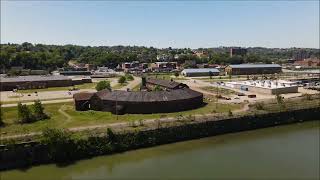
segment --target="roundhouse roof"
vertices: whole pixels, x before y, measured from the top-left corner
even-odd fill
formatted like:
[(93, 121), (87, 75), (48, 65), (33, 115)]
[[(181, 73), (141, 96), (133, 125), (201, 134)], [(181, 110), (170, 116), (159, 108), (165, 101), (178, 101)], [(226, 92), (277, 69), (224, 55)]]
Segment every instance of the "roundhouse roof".
[(42, 76), (36, 75), (32, 76), (24, 76), (8, 77), (4, 77), (0, 78), (0, 82), (22, 82), (39, 81), (47, 81), (64, 80), (71, 80), (70, 78), (66, 76), (56, 75), (44, 75)]
[(136, 92), (118, 91), (118, 90), (107, 93), (103, 93), (103, 94), (99, 96), (102, 100), (120, 101), (135, 102), (157, 102), (170, 101), (186, 99), (194, 98), (202, 96), (202, 93), (197, 92), (192, 90), (188, 88), (182, 88), (184, 89), (179, 89), (164, 91), (152, 91), (150, 92), (146, 91)]

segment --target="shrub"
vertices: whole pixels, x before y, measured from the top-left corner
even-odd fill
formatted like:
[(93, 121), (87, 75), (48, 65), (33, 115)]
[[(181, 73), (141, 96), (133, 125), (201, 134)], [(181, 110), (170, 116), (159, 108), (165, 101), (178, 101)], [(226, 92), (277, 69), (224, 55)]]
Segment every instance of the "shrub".
[(174, 75), (176, 78), (180, 75), (179, 74), (178, 72), (175, 72)]
[(264, 108), (264, 103), (262, 102), (258, 102), (254, 104), (255, 109), (259, 110), (263, 110)]
[(17, 110), (18, 108), (18, 122), (21, 123), (29, 123), (34, 121), (35, 119), (32, 114), (30, 110), (25, 104), (23, 106), (20, 101), (18, 104)]
[(41, 120), (49, 118), (49, 117), (46, 113), (45, 115), (44, 109), (42, 105), (40, 100), (35, 100), (37, 101), (34, 101), (33, 109), (34, 115), (35, 120)]
[(161, 91), (163, 89), (158, 85), (157, 84), (154, 88), (154, 91)]
[(97, 83), (96, 88), (97, 91), (102, 91), (100, 90), (106, 89), (111, 90), (111, 86), (109, 81), (104, 81), (106, 80), (102, 81), (101, 81)]
[(131, 74), (126, 74), (126, 76), (125, 77), (127, 81), (131, 81), (135, 79), (134, 78)]
[(118, 83), (122, 84), (126, 82), (126, 80), (125, 76), (121, 76), (120, 78), (119, 76)]
[(233, 114), (231, 110), (228, 111), (228, 116), (231, 116), (229, 117), (233, 116)]
[(62, 161), (70, 160), (70, 159), (74, 154), (74, 144), (71, 138), (71, 133), (62, 129), (46, 128), (42, 131), (42, 136), (41, 143), (47, 145), (48, 147), (48, 155), (50, 159), (57, 161), (57, 162)]
[(305, 100), (312, 100), (312, 98), (311, 94), (306, 94), (308, 93), (301, 95), (303, 96)]

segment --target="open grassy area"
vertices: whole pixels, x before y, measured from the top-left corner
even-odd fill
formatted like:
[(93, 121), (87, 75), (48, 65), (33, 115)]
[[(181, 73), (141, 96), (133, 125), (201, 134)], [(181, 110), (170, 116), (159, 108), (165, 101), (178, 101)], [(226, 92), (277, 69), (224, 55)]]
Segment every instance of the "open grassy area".
[(146, 114), (132, 114), (118, 115), (118, 118), (114, 115), (109, 112), (91, 111), (84, 111), (82, 112), (74, 110), (73, 102), (67, 102), (65, 103), (49, 104), (45, 104), (44, 106), (47, 113), (51, 118), (47, 120), (40, 121), (29, 124), (20, 124), (16, 123), (17, 119), (17, 107), (10, 107), (2, 108), (3, 116), (4, 121), (6, 125), (0, 128), (1, 132), (6, 135), (23, 134), (23, 133), (38, 132), (47, 127), (63, 128), (78, 127), (94, 125), (106, 124), (110, 123), (131, 121), (138, 120), (153, 119), (157, 119), (163, 117), (176, 117), (180, 115), (188, 115), (203, 114), (207, 114), (215, 112), (217, 113), (226, 112), (238, 109), (243, 106), (240, 104), (217, 104), (214, 102), (207, 102), (208, 104), (202, 107), (197, 109), (180, 112), (168, 113)]
[(174, 73), (146, 73), (148, 74), (144, 74), (148, 77), (156, 78), (160, 79), (169, 80), (173, 79), (174, 80), (187, 80), (187, 79), (180, 76), (178, 77), (174, 76)]
[(316, 95), (311, 95), (309, 100), (305, 97), (301, 97), (289, 99), (285, 99), (283, 105), (277, 103), (277, 102), (275, 99), (263, 102), (258, 102), (249, 106), (252, 111), (271, 112), (276, 112), (290, 110), (296, 109), (311, 108), (316, 107), (320, 107), (320, 95), (318, 94)]
[(94, 89), (97, 83), (95, 82), (91, 83), (86, 83), (78, 85), (65, 87), (54, 87), (39, 89), (32, 89), (24, 90), (20, 90), (17, 92), (24, 93), (33, 93), (37, 91), (37, 92), (52, 91), (66, 91), (73, 88), (73, 87), (79, 89)]
[(236, 92), (232, 90), (218, 87), (208, 86), (204, 86), (206, 87), (202, 87), (200, 88), (206, 91), (214, 93), (223, 95), (227, 95), (236, 94)]
[(119, 83), (116, 84), (116, 85), (111, 88), (114, 89), (116, 89), (114, 90), (119, 89), (129, 84), (126, 82), (121, 84)]

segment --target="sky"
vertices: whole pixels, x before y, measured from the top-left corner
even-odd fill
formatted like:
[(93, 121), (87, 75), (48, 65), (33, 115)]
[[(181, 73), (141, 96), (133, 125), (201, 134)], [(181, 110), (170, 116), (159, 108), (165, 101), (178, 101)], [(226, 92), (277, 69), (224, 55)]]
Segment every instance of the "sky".
[(285, 48), (292, 47), (319, 48), (319, 1), (219, 1), (119, 1), (41, 1), (1, 1), (1, 43), (21, 43), (25, 42), (62, 45), (71, 44), (90, 46), (136, 45), (141, 46), (164, 48), (168, 47), (179, 48), (204, 48), (224, 46), (259, 47)]

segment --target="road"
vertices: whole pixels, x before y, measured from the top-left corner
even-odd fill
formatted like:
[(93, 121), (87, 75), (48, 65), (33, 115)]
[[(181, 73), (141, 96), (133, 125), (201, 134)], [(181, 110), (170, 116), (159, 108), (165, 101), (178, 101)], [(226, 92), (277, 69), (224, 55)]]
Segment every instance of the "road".
[[(82, 89), (78, 91), (48, 91), (38, 92), (37, 94), (33, 93), (29, 93), (30, 95), (31, 96), (25, 95), (23, 97), (17, 98), (11, 98), (9, 97), (16, 94), (12, 93), (14, 92), (8, 91), (1, 92), (1, 101), (5, 102), (9, 102), (12, 101), (12, 103), (8, 104), (2, 104), (1, 107), (12, 107), (17, 106), (17, 102), (21, 102), (23, 103), (21, 104), (32, 105), (34, 100), (41, 100), (42, 104), (51, 104), (56, 103), (69, 102), (73, 101), (73, 94), (80, 92), (96, 92), (96, 90), (94, 89)], [(137, 77), (134, 77), (134, 80), (129, 82), (128, 84), (120, 89), (118, 90), (127, 90), (127, 87), (131, 89), (135, 87), (140, 83), (141, 83), (141, 78)], [(28, 102), (23, 102), (24, 101), (30, 101)], [(114, 80), (112, 82), (115, 84)]]

